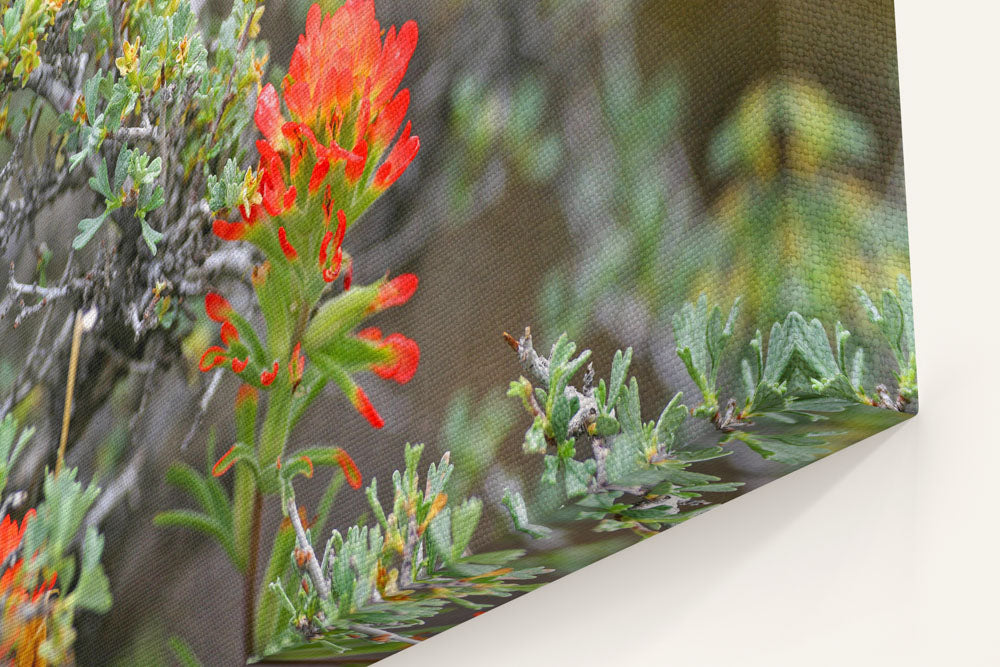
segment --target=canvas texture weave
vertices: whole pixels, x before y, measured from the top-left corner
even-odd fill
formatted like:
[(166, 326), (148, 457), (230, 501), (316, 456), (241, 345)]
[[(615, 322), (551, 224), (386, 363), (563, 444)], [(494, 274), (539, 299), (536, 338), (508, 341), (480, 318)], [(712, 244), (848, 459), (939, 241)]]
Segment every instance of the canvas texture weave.
[(0, 61), (0, 248), (8, 266), (0, 309), (0, 664), (230, 665), (259, 660), (369, 664), (424, 641), (504, 602), (659, 533), (917, 414), (919, 403), (906, 221), (895, 31), (892, 0), (827, 3), (787, 0), (480, 2), (173, 0), (86, 2), (4, 0)]

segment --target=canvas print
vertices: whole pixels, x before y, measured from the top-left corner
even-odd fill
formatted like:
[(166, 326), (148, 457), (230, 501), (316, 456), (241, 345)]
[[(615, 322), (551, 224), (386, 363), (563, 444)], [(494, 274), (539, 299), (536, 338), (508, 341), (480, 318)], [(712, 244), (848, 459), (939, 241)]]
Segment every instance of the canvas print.
[(916, 414), (919, 402), (908, 257), (894, 20), (891, 0), (821, 3), (799, 0), (576, 0), (525, 2), (350, 0), (2, 0), (0, 31), (0, 518), (0, 663), (15, 665), (231, 665), (249, 662), (369, 665), (586, 565), (657, 534)]

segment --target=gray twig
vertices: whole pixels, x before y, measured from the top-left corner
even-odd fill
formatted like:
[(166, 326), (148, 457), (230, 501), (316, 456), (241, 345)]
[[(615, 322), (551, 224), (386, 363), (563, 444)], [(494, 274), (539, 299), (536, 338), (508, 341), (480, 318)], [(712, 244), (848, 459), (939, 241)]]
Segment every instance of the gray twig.
[(220, 385), (223, 374), (223, 369), (217, 369), (213, 375), (199, 403), (199, 409), (180, 447), (182, 451), (186, 449), (200, 428), (210, 403)]
[(69, 111), (77, 95), (61, 80), (57, 70), (47, 63), (41, 63), (32, 71), (25, 85), (44, 98), (59, 112)]
[[(523, 369), (541, 383), (547, 384), (549, 380), (549, 360), (534, 350), (530, 327), (527, 327), (523, 336), (518, 341), (508, 334), (504, 334), (505, 339), (508, 343), (517, 353)], [(569, 421), (568, 433), (571, 437), (586, 434), (588, 425), (595, 419), (599, 412), (598, 405), (593, 393), (593, 387), (586, 384), (586, 375), (583, 392), (569, 384), (564, 391), (565, 395), (571, 400), (575, 397), (579, 402), (579, 408)], [(592, 373), (588, 370), (588, 376)]]
[(323, 574), (313, 548), (306, 534), (298, 513), (298, 509), (293, 496), (289, 496), (287, 505), (289, 517), (296, 535), (298, 549), (305, 554), (305, 566), (320, 599), (325, 600), (329, 599), (331, 591), (330, 583)]
[[(313, 548), (302, 524), (295, 501), (294, 496), (290, 496), (287, 504), (288, 514), (296, 535), (298, 551), (304, 555), (306, 571), (314, 586), (320, 599), (325, 600), (329, 599), (331, 592), (330, 583), (324, 575)], [(380, 641), (395, 641), (408, 644), (418, 644), (418, 641), (378, 627), (355, 623), (351, 623), (346, 626), (349, 630), (361, 633)]]
[(411, 513), (409, 518), (407, 538), (404, 544), (402, 562), (400, 568), (400, 587), (404, 589), (408, 588), (413, 582), (413, 550), (419, 538), (415, 513)]

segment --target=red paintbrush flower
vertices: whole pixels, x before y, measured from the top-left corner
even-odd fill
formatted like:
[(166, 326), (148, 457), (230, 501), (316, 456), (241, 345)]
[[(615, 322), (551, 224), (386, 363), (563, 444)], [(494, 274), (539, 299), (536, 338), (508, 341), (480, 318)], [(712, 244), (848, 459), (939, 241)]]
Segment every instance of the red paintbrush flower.
[[(354, 264), (344, 245), (345, 233), (371, 203), (404, 173), (419, 151), (419, 141), (406, 117), (410, 102), (409, 90), (399, 88), (415, 49), (419, 30), (413, 21), (383, 30), (376, 18), (373, 0), (348, 0), (332, 14), (325, 14), (318, 4), (312, 6), (281, 85), (265, 85), (259, 92), (253, 119), (262, 136), (256, 143), (260, 159), (255, 170), (247, 170), (232, 220), (221, 217), (213, 223), (213, 233), (225, 240), (244, 240), (256, 245), (267, 258), (253, 273), (253, 283), (271, 334), (271, 327), (289, 327), (289, 313), (311, 314), (300, 343), (288, 359), (288, 348), (273, 350), (261, 344), (251, 326), (218, 294), (206, 298), (206, 312), (221, 325), (221, 345), (212, 345), (202, 356), (198, 367), (206, 371), (228, 363), (250, 385), (282, 391), (294, 390), (302, 380), (307, 356), (328, 379), (334, 379), (355, 407), (376, 428), (384, 422), (351, 375), (366, 368), (381, 377), (403, 383), (411, 379), (419, 363), (419, 345), (401, 334), (379, 337), (353, 361), (349, 354), (359, 351), (349, 334), (368, 316), (410, 300), (419, 282), (414, 274), (406, 274), (338, 296), (347, 300), (326, 311), (334, 326), (321, 335), (313, 325), (329, 286), (342, 276), (344, 292), (352, 287)], [(288, 361), (289, 385), (278, 372)]]
[[(384, 34), (376, 18), (373, 0), (349, 0), (333, 13), (324, 15), (317, 3), (308, 12), (305, 28), (295, 48), (280, 93), (270, 84), (262, 87), (253, 119), (265, 140), (258, 143), (262, 169), (266, 169), (271, 180), (262, 199), (271, 216), (282, 189), (274, 176), (273, 155), (282, 155), (283, 173), (289, 175), (300, 192), (304, 186), (312, 194), (332, 178), (355, 187), (365, 174), (372, 174), (370, 186), (375, 196), (400, 177), (419, 150), (419, 138), (410, 136), (409, 123), (383, 165), (377, 165), (401, 126), (410, 102), (409, 90), (398, 90), (416, 47), (419, 32), (415, 21), (406, 22), (398, 31), (392, 26)], [(244, 223), (218, 224), (220, 235), (236, 237), (247, 232)], [(299, 173), (302, 163), (311, 165), (306, 176)], [(361, 211), (349, 211), (352, 222)], [(287, 118), (282, 112), (282, 100), (288, 111)]]

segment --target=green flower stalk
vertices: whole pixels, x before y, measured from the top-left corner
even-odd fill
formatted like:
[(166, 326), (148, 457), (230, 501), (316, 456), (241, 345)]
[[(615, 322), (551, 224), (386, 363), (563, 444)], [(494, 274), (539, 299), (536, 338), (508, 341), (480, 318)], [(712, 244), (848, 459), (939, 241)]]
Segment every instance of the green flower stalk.
[[(372, 0), (353, 0), (326, 17), (317, 4), (312, 7), (279, 93), (270, 83), (261, 89), (253, 118), (263, 137), (256, 143), (260, 157), (256, 169), (247, 170), (233, 220), (223, 210), (213, 225), (214, 234), (225, 241), (252, 243), (265, 259), (253, 270), (252, 281), (265, 328), (261, 333), (219, 293), (209, 292), (205, 298), (205, 314), (219, 325), (220, 343), (206, 349), (198, 362), (201, 372), (226, 367), (243, 381), (235, 406), (238, 439), (210, 469), (214, 478), (236, 468), (232, 510), (216, 517), (218, 525), (175, 513), (160, 515), (159, 523), (209, 526), (245, 577), (246, 655), (260, 654), (281, 627), (273, 593), (269, 589), (256, 601), (257, 555), (264, 496), (281, 494), (283, 511), (292, 505), (290, 479), (301, 473), (311, 478), (316, 465), (339, 466), (350, 487), (359, 488), (363, 478), (349, 455), (338, 447), (320, 447), (287, 454), (288, 436), (299, 418), (330, 381), (375, 429), (385, 424), (357, 378), (364, 371), (405, 385), (418, 369), (419, 344), (398, 332), (384, 335), (379, 328), (364, 324), (383, 310), (406, 303), (418, 288), (418, 277), (408, 273), (361, 286), (352, 285), (353, 259), (344, 246), (346, 233), (374, 201), (405, 171), (420, 147), (408, 124), (399, 132), (409, 103), (409, 91), (397, 90), (416, 45), (417, 28), (414, 22), (383, 32), (375, 18)], [(267, 576), (269, 582), (280, 576), (288, 564), (290, 532), (285, 528), (276, 537)], [(258, 429), (259, 393), (270, 394)], [(210, 479), (196, 483), (212, 490), (218, 483)]]

